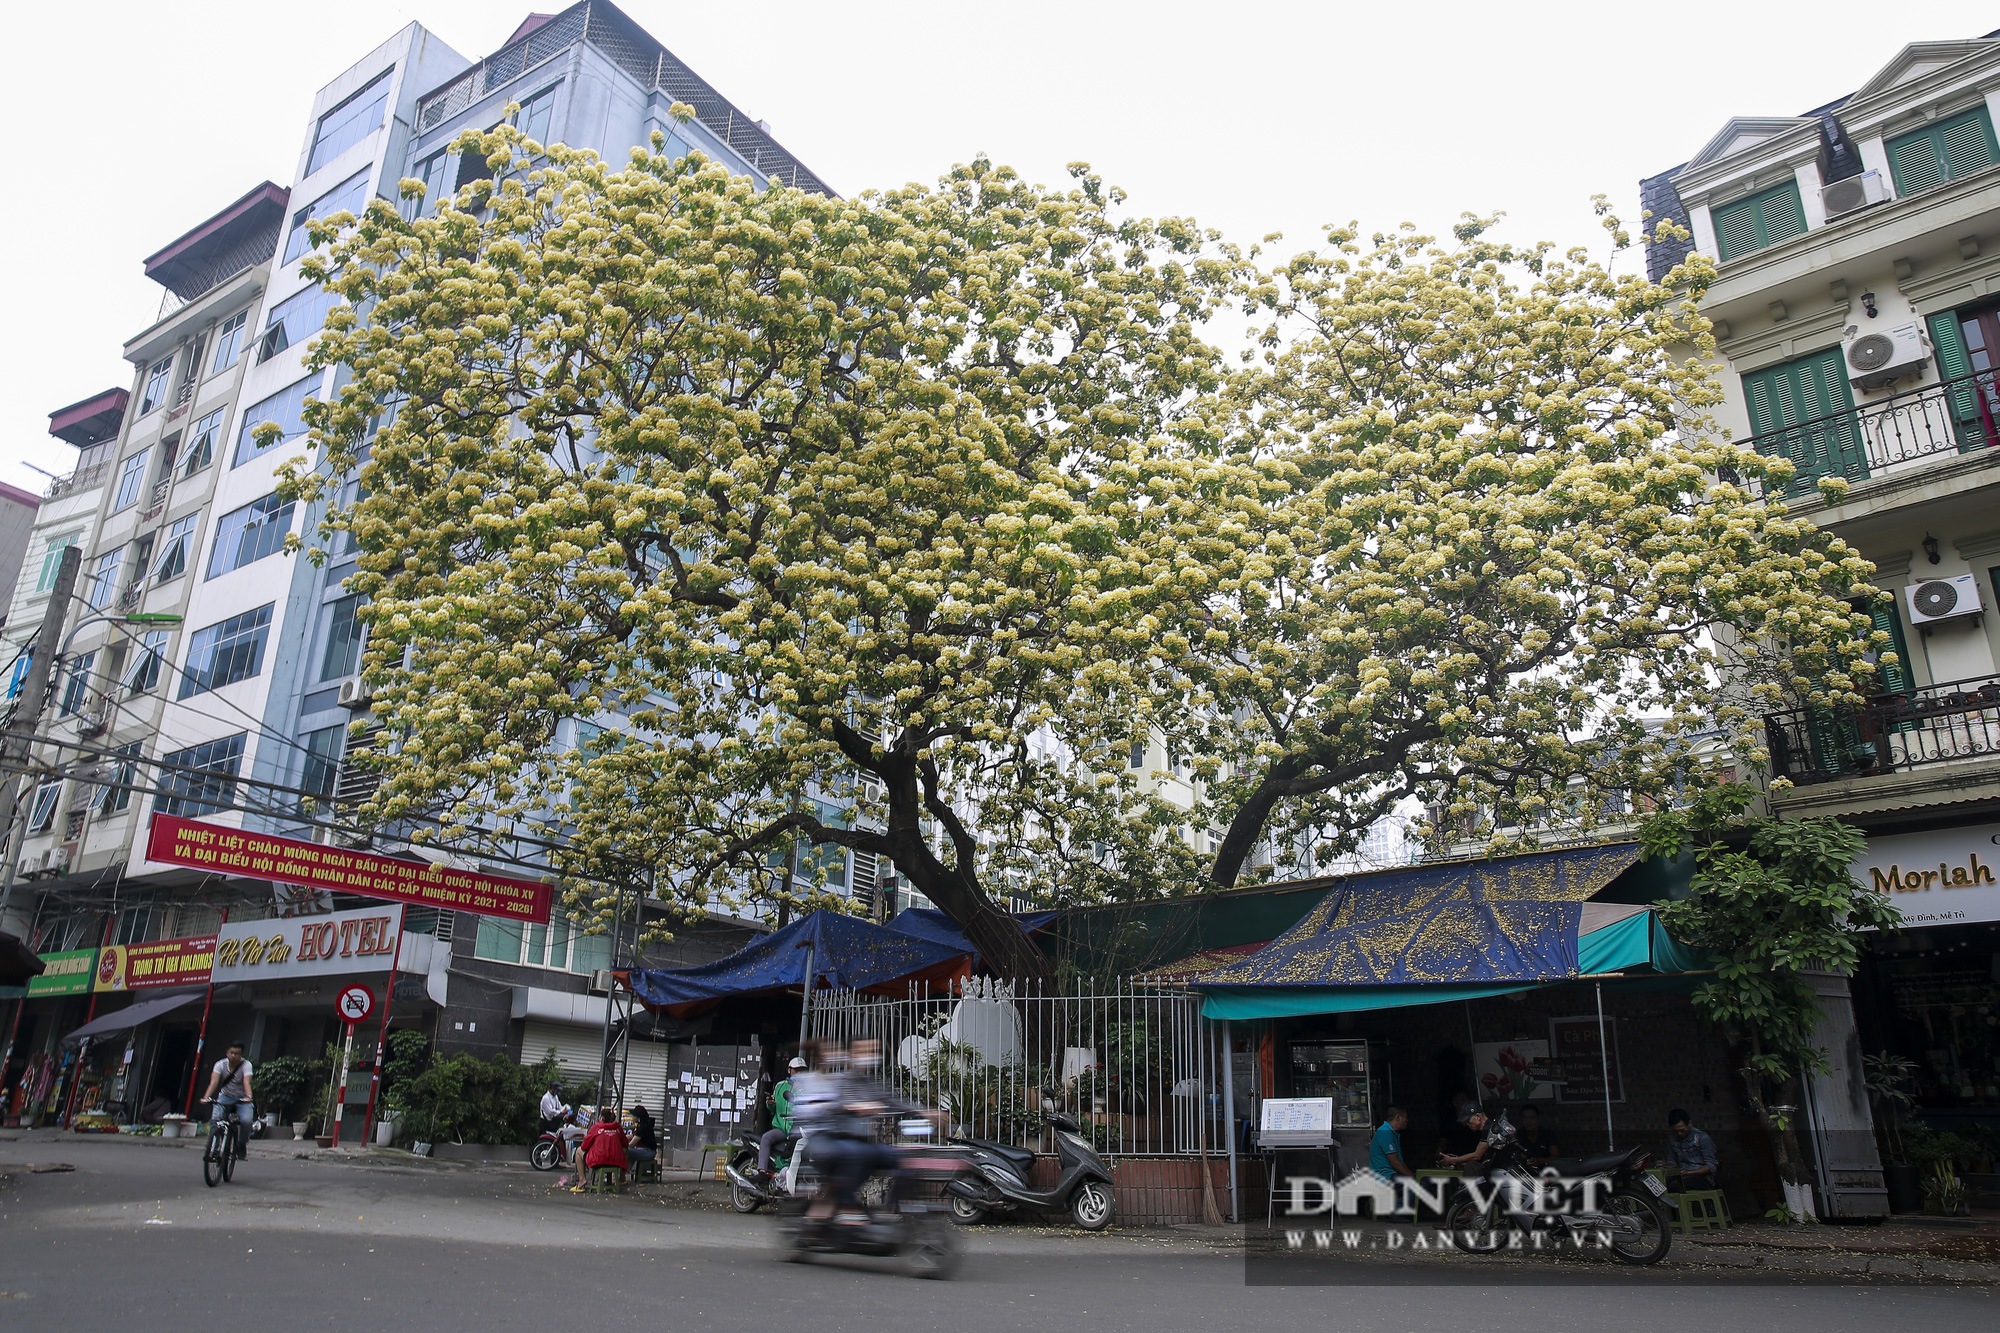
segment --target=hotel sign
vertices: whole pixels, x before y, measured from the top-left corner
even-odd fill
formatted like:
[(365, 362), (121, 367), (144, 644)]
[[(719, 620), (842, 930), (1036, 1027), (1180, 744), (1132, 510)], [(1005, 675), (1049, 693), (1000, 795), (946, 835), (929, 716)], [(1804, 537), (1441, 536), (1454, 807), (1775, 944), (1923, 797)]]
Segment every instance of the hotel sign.
[(403, 910), (400, 904), (383, 905), (311, 917), (273, 918), (224, 926), (217, 938), (214, 979), (218, 983), (390, 971), (397, 953)]
[(1907, 926), (2000, 921), (2000, 823), (1870, 839), (1865, 853), (1850, 866), (1854, 878), (1865, 888), (1884, 894), (1901, 912)]

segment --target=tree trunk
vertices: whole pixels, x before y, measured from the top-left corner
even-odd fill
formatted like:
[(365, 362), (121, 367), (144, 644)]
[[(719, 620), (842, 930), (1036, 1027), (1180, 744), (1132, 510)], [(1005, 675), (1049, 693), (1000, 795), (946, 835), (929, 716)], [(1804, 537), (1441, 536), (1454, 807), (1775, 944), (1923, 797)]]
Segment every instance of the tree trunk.
[(1264, 828), (1271, 811), (1280, 797), (1276, 774), (1266, 777), (1236, 811), (1215, 856), (1209, 877), (1216, 888), (1227, 889), (1233, 887)]
[(986, 966), (1005, 978), (1049, 980), (1055, 975), (1049, 959), (1035, 946), (1017, 920), (1003, 911), (966, 874), (941, 863), (915, 829), (890, 834), (895, 864), (912, 884), (957, 923), (981, 955)]

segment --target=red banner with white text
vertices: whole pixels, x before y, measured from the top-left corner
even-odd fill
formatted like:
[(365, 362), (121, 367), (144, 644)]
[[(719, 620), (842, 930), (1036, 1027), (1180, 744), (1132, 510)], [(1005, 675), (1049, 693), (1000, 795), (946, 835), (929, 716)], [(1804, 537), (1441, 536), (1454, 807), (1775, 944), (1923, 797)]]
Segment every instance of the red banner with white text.
[(399, 860), (379, 855), (231, 828), (155, 813), (147, 850), (148, 860), (227, 874), (532, 923), (548, 923), (552, 910), (553, 886), (548, 883)]

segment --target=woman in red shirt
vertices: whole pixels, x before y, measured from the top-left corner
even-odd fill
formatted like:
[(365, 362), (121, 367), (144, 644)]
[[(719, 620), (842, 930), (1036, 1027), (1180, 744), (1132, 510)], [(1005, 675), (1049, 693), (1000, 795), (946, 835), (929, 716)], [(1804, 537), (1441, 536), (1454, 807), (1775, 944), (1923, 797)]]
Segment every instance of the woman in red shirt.
[(597, 1120), (586, 1133), (582, 1143), (586, 1168), (592, 1169), (602, 1166), (616, 1166), (622, 1172), (629, 1169), (630, 1162), (627, 1151), (627, 1136), (620, 1125), (614, 1108), (604, 1107), (599, 1110)]

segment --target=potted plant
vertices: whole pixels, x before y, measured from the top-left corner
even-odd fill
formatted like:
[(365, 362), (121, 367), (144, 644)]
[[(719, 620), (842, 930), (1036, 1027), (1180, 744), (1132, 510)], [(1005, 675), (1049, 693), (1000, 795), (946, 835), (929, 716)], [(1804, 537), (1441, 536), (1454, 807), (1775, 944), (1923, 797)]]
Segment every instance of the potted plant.
[(1885, 1052), (1864, 1057), (1864, 1082), (1876, 1112), (1884, 1149), (1883, 1175), (1891, 1214), (1915, 1213), (1922, 1210), (1925, 1196), (1924, 1176), (1918, 1166), (1911, 1161), (1901, 1113), (1915, 1105), (1908, 1088), (1916, 1066), (1911, 1062)]
[[(312, 1070), (309, 1062), (298, 1057), (278, 1056), (262, 1062), (256, 1067), (255, 1086), (259, 1100), (273, 1115), (273, 1123), (300, 1106), (306, 1096), (312, 1080)], [(295, 1138), (302, 1138), (304, 1134), (304, 1120), (291, 1120)]]

